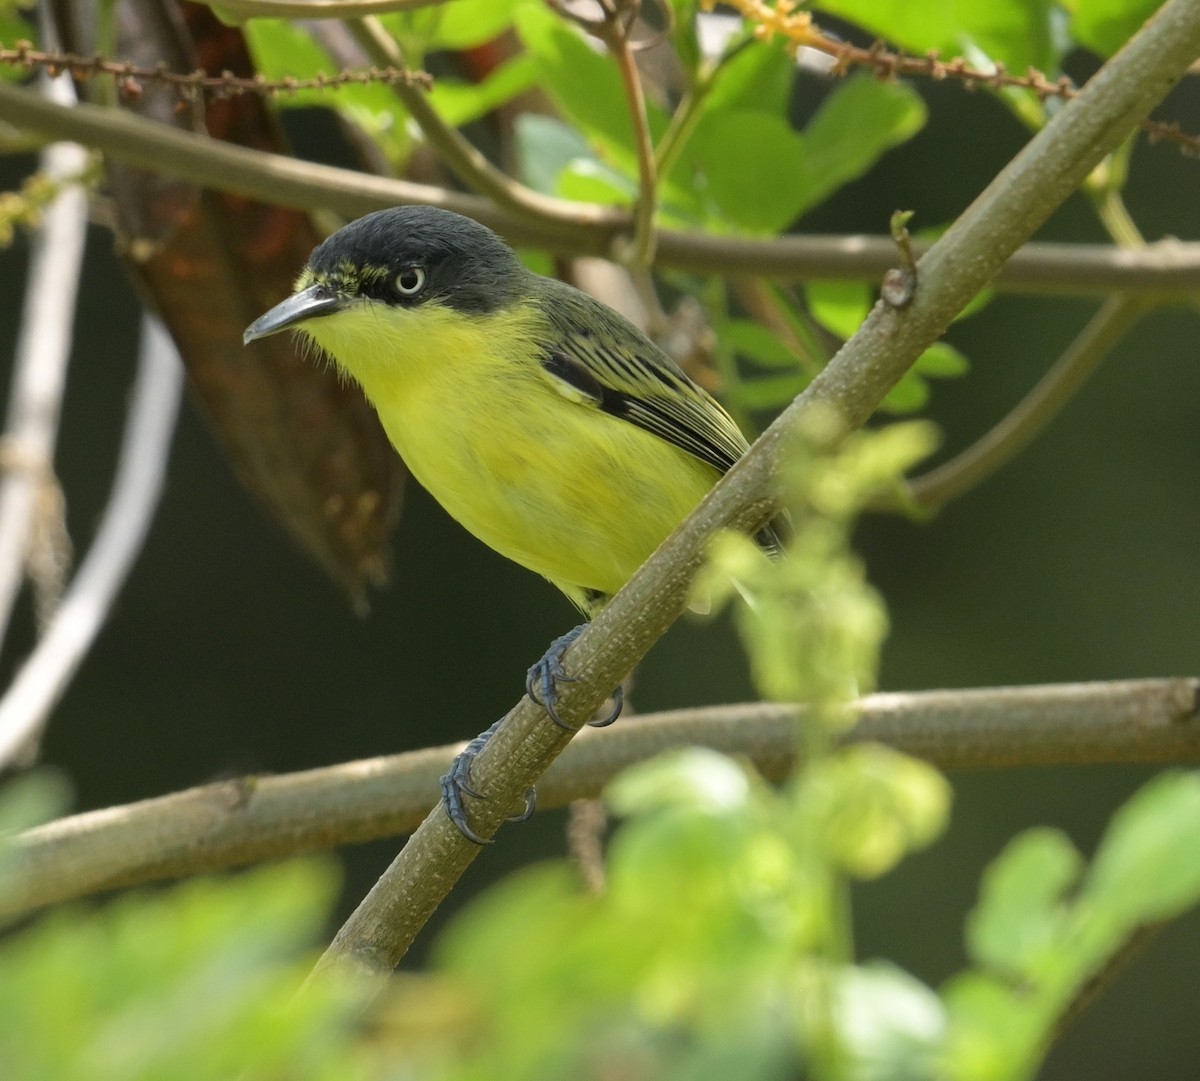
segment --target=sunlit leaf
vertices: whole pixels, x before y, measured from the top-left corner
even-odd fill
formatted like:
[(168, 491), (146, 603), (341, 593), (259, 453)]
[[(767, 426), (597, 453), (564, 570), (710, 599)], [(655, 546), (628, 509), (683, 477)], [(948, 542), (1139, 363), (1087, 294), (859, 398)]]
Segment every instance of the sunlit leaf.
[(839, 337), (847, 339), (855, 333), (870, 310), (872, 299), (868, 286), (864, 282), (848, 281), (814, 281), (806, 284), (805, 292), (814, 317), (824, 326)]
[(687, 151), (687, 160), (702, 178), (702, 194), (711, 201), (722, 220), (746, 230), (768, 233), (779, 232), (791, 224), (809, 202), (804, 186), (807, 155), (800, 137), (781, 116), (754, 110), (730, 110), (710, 114), (697, 126)]
[(428, 48), (433, 49), (464, 50), (495, 39), (512, 25), (516, 10), (528, 0), (455, 0), (457, 2), (437, 5), (437, 16), (428, 40)]
[(904, 83), (881, 81), (865, 74), (840, 81), (804, 130), (805, 166), (805, 208), (816, 205), (847, 183), (866, 173), (886, 151), (908, 140), (922, 128), (926, 119), (926, 108), (916, 91)]
[[(529, 56), (521, 55), (505, 62), (491, 72), (480, 83), (470, 83), (445, 77), (439, 78), (430, 94), (431, 103), (448, 124), (458, 127), (486, 115), (534, 85), (537, 77), (537, 66)], [(449, 5), (446, 10), (453, 10), (453, 5)]]

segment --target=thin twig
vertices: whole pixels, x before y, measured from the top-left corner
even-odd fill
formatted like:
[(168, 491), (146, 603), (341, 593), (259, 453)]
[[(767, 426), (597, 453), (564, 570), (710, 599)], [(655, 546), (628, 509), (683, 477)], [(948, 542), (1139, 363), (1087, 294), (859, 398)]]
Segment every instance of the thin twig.
[[(1169, 90), (1200, 51), (1200, 8), (1191, 0), (1170, 0), (1027, 145), (920, 260), (916, 295), (903, 309), (878, 303), (857, 334), (767, 431), (582, 633), (563, 659), (574, 680), (563, 688), (556, 710), (565, 723), (582, 725), (684, 609), (689, 583), (713, 534), (725, 527), (754, 531), (779, 510), (774, 482), (800, 419), (815, 409), (837, 417), (839, 435), (863, 425), (888, 391), (1008, 259)], [(364, 978), (364, 996), (370, 995), (408, 949), (416, 935), (480, 852), (436, 807), (334, 938), (313, 975), (354, 974)], [(472, 764), (472, 786), (485, 798), (472, 802), (472, 827), (489, 838), (568, 743), (572, 735), (548, 722), (544, 709), (526, 697), (514, 707)]]
[(117, 593), (143, 543), (160, 494), (182, 389), (182, 365), (165, 330), (148, 316), (143, 319), (138, 369), (110, 499), (93, 543), (33, 654), (25, 661), (0, 703), (0, 765), (10, 762), (35, 740), (48, 714), (70, 680), (108, 614)]
[(1004, 418), (972, 445), (945, 463), (912, 480), (908, 487), (908, 495), (924, 508), (937, 509), (975, 487), (1016, 456), (1067, 404), (1104, 358), (1145, 313), (1147, 308), (1146, 302), (1119, 293), (1106, 301), (1062, 355), (1022, 400)]
[[(587, 203), (571, 204), (577, 219), (568, 227), (543, 227), (498, 209), (490, 200), (431, 186), (312, 163), (225, 143), (150, 121), (125, 111), (84, 104), (69, 109), (46, 102), (33, 93), (0, 81), (0, 114), (16, 127), (52, 139), (75, 139), (121, 161), (206, 186), (304, 210), (330, 210), (349, 218), (401, 204), (435, 205), (466, 214), (495, 229), (517, 246), (537, 247), (562, 256), (609, 256), (615, 238), (632, 229), (629, 213)], [(1200, 291), (1200, 243), (1166, 239), (1137, 252), (1096, 244), (1032, 244), (1018, 251), (990, 283), (1001, 291), (1068, 296), (1106, 295), (1117, 290), (1155, 298), (1161, 302), (1186, 302)], [(654, 265), (697, 273), (748, 274), (779, 280), (876, 280), (895, 263), (895, 244), (885, 236), (791, 236), (757, 240), (660, 228)], [(929, 246), (914, 242), (918, 256)]]
[(639, 195), (635, 206), (633, 236), (627, 246), (618, 244), (614, 253), (624, 262), (635, 267), (648, 267), (653, 261), (655, 242), (655, 221), (657, 206), (657, 168), (653, 140), (650, 132), (644, 91), (631, 40), (632, 27), (638, 12), (639, 0), (601, 0), (604, 17), (597, 27), (596, 32), (616, 61), (621, 78), (630, 115), (639, 174)]
[[(44, 225), (34, 235), (5, 432), (0, 447), (0, 640), (2, 644), (23, 577), (41, 489), (54, 482), (53, 459), (71, 344), (73, 320), (87, 226), (87, 193), (80, 185), (66, 184), (43, 213)], [(87, 151), (76, 143), (61, 142), (43, 149), (40, 168), (53, 184), (80, 176), (87, 167)], [(43, 80), (45, 98), (68, 108), (76, 98), (69, 76)]]
[(139, 66), (129, 61), (110, 61), (99, 55), (85, 56), (68, 52), (35, 49), (30, 42), (21, 41), (12, 48), (0, 47), (0, 64), (25, 68), (64, 72), (82, 81), (104, 74), (115, 79), (119, 92), (127, 97), (138, 97), (147, 84), (170, 86), (183, 98), (191, 98), (206, 92), (219, 99), (247, 94), (270, 95), (290, 95), (303, 90), (336, 90), (342, 86), (412, 84), (429, 87), (433, 80), (427, 73), (390, 65), (365, 71), (345, 69), (333, 75), (322, 73), (309, 78), (289, 78), (269, 80), (259, 75), (245, 77), (226, 72), (216, 76), (202, 69), (185, 72), (170, 71), (163, 62), (154, 67)]
[[(223, 781), (140, 802), (76, 815), (34, 829), (14, 839), (15, 859), (0, 892), (0, 918), (114, 887), (215, 870), (402, 834), (415, 828), (436, 796), (438, 779), (462, 744), (458, 744), (294, 773)], [(1196, 706), (1200, 680), (1184, 678), (878, 694), (860, 701), (860, 722), (845, 738), (881, 742), (950, 770), (1074, 764), (1200, 762), (1200, 720)], [(586, 730), (569, 745), (539, 783), (539, 804), (544, 810), (596, 797), (613, 777), (628, 766), (676, 746), (703, 746), (749, 758), (770, 781), (783, 779), (795, 768), (797, 709), (768, 703), (748, 703), (648, 714), (610, 731)]]

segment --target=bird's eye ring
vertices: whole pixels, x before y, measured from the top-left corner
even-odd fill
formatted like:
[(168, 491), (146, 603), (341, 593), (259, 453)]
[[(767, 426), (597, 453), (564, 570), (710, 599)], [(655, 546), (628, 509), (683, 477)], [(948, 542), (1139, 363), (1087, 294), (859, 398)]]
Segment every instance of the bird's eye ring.
[(421, 292), (426, 283), (426, 271), (420, 266), (410, 266), (402, 269), (395, 276), (393, 280), (393, 286), (397, 294), (402, 297), (411, 297)]

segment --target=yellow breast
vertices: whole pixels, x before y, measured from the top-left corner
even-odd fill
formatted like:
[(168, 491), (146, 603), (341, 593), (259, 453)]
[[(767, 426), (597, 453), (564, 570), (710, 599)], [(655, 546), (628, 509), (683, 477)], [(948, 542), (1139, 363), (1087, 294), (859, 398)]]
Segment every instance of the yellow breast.
[(411, 310), (364, 304), (303, 327), (359, 383), (375, 406), (390, 439), (415, 477), (453, 517), (493, 549), (551, 580), (582, 608), (586, 592), (614, 593), (715, 483), (717, 471), (654, 435), (561, 393), (538, 360), (549, 331), (535, 307), (471, 317), (431, 304)]

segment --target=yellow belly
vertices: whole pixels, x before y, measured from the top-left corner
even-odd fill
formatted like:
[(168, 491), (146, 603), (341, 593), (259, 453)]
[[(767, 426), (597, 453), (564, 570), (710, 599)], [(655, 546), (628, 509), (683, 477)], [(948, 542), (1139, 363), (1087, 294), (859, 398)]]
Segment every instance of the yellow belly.
[[(387, 338), (388, 353), (381, 352), (377, 321), (369, 326), (372, 340), (355, 342), (342, 326), (336, 336), (328, 334), (341, 316), (311, 323), (314, 335), (365, 388), (391, 440), (415, 477), (453, 517), (490, 547), (552, 581), (586, 611), (588, 592), (611, 594), (621, 586), (717, 481), (718, 471), (654, 435), (583, 402), (569, 400), (531, 358), (535, 326), (498, 327), (448, 320), (440, 330), (413, 321), (408, 335)], [(404, 356), (396, 356), (396, 341), (405, 342)]]

